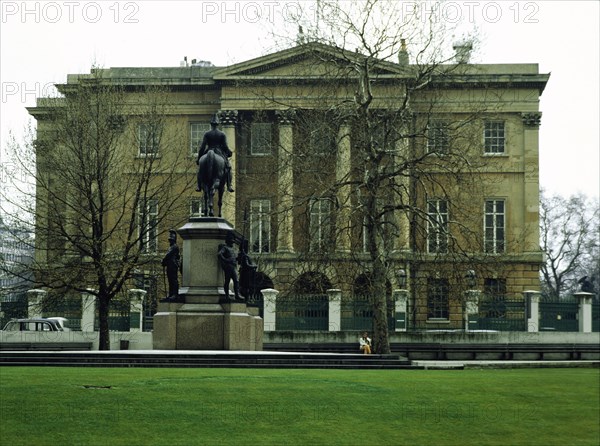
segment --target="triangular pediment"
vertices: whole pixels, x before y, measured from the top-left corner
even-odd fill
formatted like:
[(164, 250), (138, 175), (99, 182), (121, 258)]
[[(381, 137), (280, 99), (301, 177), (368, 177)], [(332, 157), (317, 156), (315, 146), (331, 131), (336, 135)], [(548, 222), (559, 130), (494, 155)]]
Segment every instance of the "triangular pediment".
[[(216, 70), (212, 78), (218, 81), (252, 79), (273, 79), (319, 77), (330, 75), (338, 77), (340, 70), (351, 69), (352, 61), (364, 56), (327, 45), (314, 42), (300, 45)], [(377, 74), (396, 76), (402, 73), (399, 65), (381, 60), (377, 65)]]

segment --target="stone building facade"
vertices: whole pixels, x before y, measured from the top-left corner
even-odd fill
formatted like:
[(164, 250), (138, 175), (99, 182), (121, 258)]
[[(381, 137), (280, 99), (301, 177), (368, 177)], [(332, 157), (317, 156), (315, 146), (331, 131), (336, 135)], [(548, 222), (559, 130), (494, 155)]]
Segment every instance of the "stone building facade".
[[(400, 63), (380, 62), (373, 78), (374, 111), (393, 109), (411, 113), (402, 117), (402, 129), (378, 130), (378, 134), (409, 135), (393, 139), (387, 168), (394, 169), (407, 160), (419, 158), (419, 175), (412, 172), (383, 185), (377, 199), (387, 200), (386, 187), (394, 188), (393, 211), (382, 216), (389, 224), (383, 239), (389, 273), (386, 286), (391, 300), (393, 290), (405, 289), (408, 294), (409, 328), (461, 328), (463, 320), (465, 290), (475, 288), (490, 296), (522, 296), (526, 290), (539, 290), (539, 267), (542, 261), (538, 233), (540, 97), (550, 76), (539, 72), (537, 64), (466, 65), (444, 66), (430, 76), (428, 86), (412, 93), (410, 109), (401, 104), (415, 69), (400, 57)], [(370, 271), (363, 216), (358, 216), (363, 191), (356, 184), (365, 173), (361, 160), (361, 125), (350, 114), (339, 113), (355, 93), (355, 87), (339, 73), (341, 57), (332, 48), (316, 44), (306, 44), (226, 67), (218, 67), (202, 62), (167, 68), (103, 68), (102, 78), (124, 87), (132, 95), (150, 85), (167, 86), (170, 95), (169, 122), (183, 131), (181, 148), (190, 161), (182, 175), (193, 182), (197, 149), (213, 115), (218, 116), (232, 153), (234, 193), (226, 194), (223, 215), (249, 242), (249, 254), (259, 266), (258, 288), (274, 288), (286, 294), (323, 294), (329, 289), (340, 289), (344, 300), (364, 294)], [(201, 214), (201, 198), (193, 188), (182, 189), (179, 199), (188, 203), (174, 221), (175, 225)], [(153, 245), (157, 263), (167, 247), (167, 227), (159, 228)], [(141, 271), (138, 287), (158, 289), (163, 285), (153, 271)], [(38, 128), (44, 130), (44, 102), (29, 110), (38, 121)], [(449, 167), (450, 153), (463, 152), (465, 158)], [(82, 81), (87, 75), (70, 75), (64, 87)], [(472, 269), (476, 273), (474, 284), (466, 283), (465, 274)], [(127, 148), (137, 157), (148, 147)]]

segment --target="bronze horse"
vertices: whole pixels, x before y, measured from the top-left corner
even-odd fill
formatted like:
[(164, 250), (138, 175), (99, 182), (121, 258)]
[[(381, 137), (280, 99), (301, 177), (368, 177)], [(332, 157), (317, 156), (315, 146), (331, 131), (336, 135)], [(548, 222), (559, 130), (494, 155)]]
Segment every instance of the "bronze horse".
[(226, 177), (225, 164), (223, 157), (217, 154), (211, 149), (199, 159), (199, 168), (197, 176), (198, 190), (203, 192), (204, 205), (203, 210), (203, 216), (214, 216), (213, 204), (215, 192), (218, 190), (218, 205), (219, 211), (218, 216), (222, 217), (222, 199), (227, 179)]

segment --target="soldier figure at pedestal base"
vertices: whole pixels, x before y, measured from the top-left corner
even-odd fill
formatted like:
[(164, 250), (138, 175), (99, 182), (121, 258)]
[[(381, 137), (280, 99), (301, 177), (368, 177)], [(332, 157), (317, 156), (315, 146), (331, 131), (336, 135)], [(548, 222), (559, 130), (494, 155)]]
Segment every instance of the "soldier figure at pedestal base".
[[(224, 283), (224, 289), (226, 300), (233, 301), (240, 300), (239, 289), (239, 283), (237, 271), (237, 254), (234, 246), (234, 236), (233, 232), (228, 232), (226, 238), (226, 243), (219, 245), (218, 257), (225, 276)], [(230, 281), (233, 281), (234, 289), (234, 298), (231, 300), (229, 293), (229, 285)]]
[(179, 299), (179, 284), (178, 277), (180, 266), (180, 253), (179, 248), (176, 243), (177, 235), (176, 231), (170, 229), (169, 234), (169, 240), (170, 246), (161, 263), (164, 269), (166, 269), (166, 273), (168, 284), (168, 294), (164, 301), (170, 301), (177, 302)]

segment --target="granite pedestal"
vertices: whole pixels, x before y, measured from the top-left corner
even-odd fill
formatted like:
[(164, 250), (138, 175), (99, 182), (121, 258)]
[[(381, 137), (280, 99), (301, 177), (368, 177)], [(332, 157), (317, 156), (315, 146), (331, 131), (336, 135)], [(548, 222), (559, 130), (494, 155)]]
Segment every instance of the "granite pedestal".
[[(193, 218), (176, 232), (183, 238), (183, 276), (179, 293), (180, 297), (179, 302), (160, 302), (154, 318), (153, 339), (153, 348), (168, 350), (240, 350), (253, 351), (262, 350), (263, 328), (263, 321), (258, 315), (258, 308), (248, 308), (244, 302), (230, 300), (234, 296), (226, 297), (223, 289), (224, 275), (218, 261), (217, 253), (220, 244), (224, 243), (228, 232), (233, 231), (233, 227), (223, 218)], [(230, 286), (230, 294), (234, 290)]]

